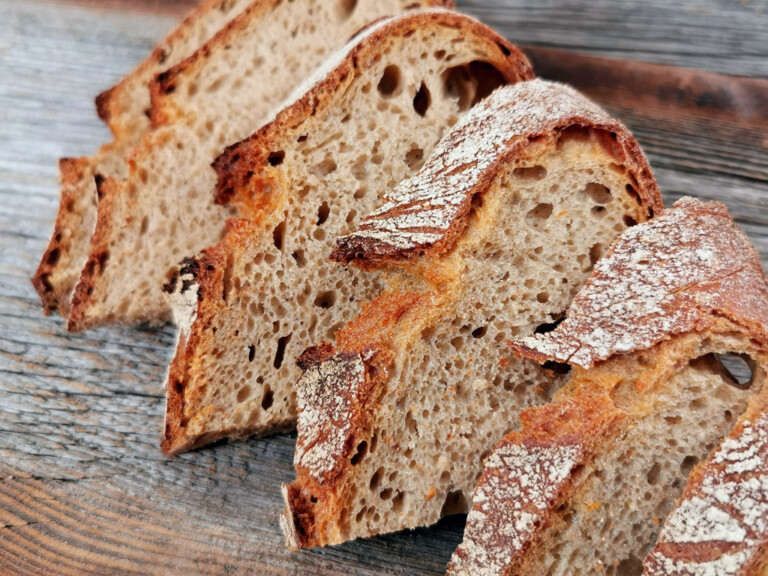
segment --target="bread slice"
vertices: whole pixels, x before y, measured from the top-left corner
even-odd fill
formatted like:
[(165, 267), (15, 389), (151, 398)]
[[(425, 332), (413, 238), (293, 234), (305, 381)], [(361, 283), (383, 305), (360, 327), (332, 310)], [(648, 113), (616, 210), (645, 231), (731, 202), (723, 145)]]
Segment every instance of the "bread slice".
[[(597, 265), (593, 276), (575, 299), (565, 319), (553, 332), (514, 339), (511, 346), (521, 355), (542, 362), (570, 362), (573, 376), (548, 405), (523, 411), (520, 430), (511, 433), (493, 450), (477, 487), (463, 540), (447, 569), (450, 576), (486, 574), (490, 575), (641, 574), (641, 560), (656, 538), (660, 521), (669, 513), (693, 465), (705, 457), (733, 423), (734, 416), (745, 410), (749, 396), (763, 387), (768, 374), (768, 288), (758, 253), (721, 205), (686, 198), (650, 222), (628, 230)], [(749, 384), (740, 385), (712, 354), (746, 354), (750, 359), (753, 375)]]
[(304, 373), (298, 387), (299, 416), (295, 482), (285, 488), (284, 530), (290, 547), (309, 547), (434, 523), (443, 515), (467, 510), (472, 488), (481, 470), (481, 458), (516, 422), (519, 409), (546, 401), (558, 386), (559, 380), (530, 361), (509, 360), (505, 340), (557, 321), (604, 248), (623, 230), (662, 208), (659, 193), (645, 158), (626, 129), (571, 88), (538, 80), (500, 89), (465, 116), (447, 136), (421, 171), (388, 193), (385, 205), (363, 221), (360, 230), (340, 240), (333, 258), (371, 268), (387, 267), (388, 291), (365, 307), (359, 316), (338, 333), (336, 347), (326, 344), (310, 349), (300, 360)]
[[(243, 11), (252, 0), (206, 0), (154, 50), (152, 54), (117, 85), (96, 98), (98, 115), (109, 125), (115, 141), (102, 147), (93, 157), (65, 158), (60, 160), (60, 204), (51, 238), (33, 280), (47, 314), (57, 309), (64, 318), (69, 317), (70, 303), (73, 292), (89, 253), (89, 244), (96, 222), (98, 196), (94, 179), (96, 173), (123, 179), (128, 170), (125, 156), (150, 128), (149, 114), (150, 98), (149, 84), (155, 75), (189, 56), (227, 22)], [(257, 0), (256, 4), (263, 4), (266, 0)]]
[(376, 276), (345, 271), (328, 260), (336, 236), (348, 232), (399, 181), (415, 173), (446, 131), (476, 101), (499, 83), (511, 83), (532, 77), (530, 66), (520, 52), (491, 30), (468, 17), (443, 10), (432, 10), (379, 22), (331, 60), (316, 76), (325, 75), (311, 90), (255, 135), (230, 149), (217, 160), (219, 201), (238, 206), (239, 213), (251, 219), (231, 221), (227, 237), (200, 257), (187, 261), (174, 283), (178, 324), (183, 327), (169, 377), (164, 450), (173, 454), (226, 436), (232, 438), (292, 428), (296, 421), (295, 383), (301, 374), (294, 361), (310, 343), (329, 337), (357, 312), (359, 301), (373, 298), (381, 288)]
[(685, 576), (693, 574), (722, 574), (728, 576), (764, 576), (768, 571), (768, 388), (764, 388), (761, 394), (751, 399), (749, 408), (726, 438), (706, 461), (698, 465), (691, 474), (682, 496), (665, 522), (656, 545), (643, 564), (643, 574), (647, 576)]
[(106, 178), (101, 187), (97, 222), (88, 259), (73, 297), (69, 328), (78, 331), (112, 322), (159, 324), (170, 319), (170, 308), (161, 290), (170, 270), (183, 258), (217, 242), (224, 234), (225, 221), (234, 211), (213, 205), (211, 198), (217, 177), (210, 165), (225, 146), (247, 136), (267, 122), (275, 109), (329, 55), (364, 24), (384, 15), (400, 12), (408, 6), (433, 4), (441, 0), (359, 0), (351, 14), (340, 15), (337, 4), (312, 0), (285, 3), (272, 0), (254, 4), (189, 60), (161, 80), (167, 94), (173, 84), (182, 96), (173, 99), (175, 110), (183, 101), (187, 114), (175, 113), (175, 123), (152, 131), (132, 153), (130, 171), (125, 179)]

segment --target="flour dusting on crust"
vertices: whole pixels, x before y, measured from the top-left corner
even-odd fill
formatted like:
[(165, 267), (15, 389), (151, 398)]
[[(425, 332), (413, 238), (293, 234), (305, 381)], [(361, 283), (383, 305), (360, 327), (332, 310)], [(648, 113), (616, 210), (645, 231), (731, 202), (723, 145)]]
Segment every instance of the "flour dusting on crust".
[(530, 446), (504, 441), (486, 461), (483, 475), (475, 490), (472, 510), (468, 516), (464, 539), (454, 555), (448, 570), (449, 576), (501, 576), (534, 535), (543, 513), (549, 509), (558, 496), (563, 482), (583, 458), (585, 451), (581, 445), (560, 445)]
[(768, 289), (758, 253), (722, 205), (684, 198), (655, 219), (628, 229), (614, 244), (609, 254), (598, 262), (592, 277), (574, 300), (565, 320), (554, 332), (516, 339), (511, 345), (520, 354), (540, 361), (547, 359), (565, 362), (587, 368), (614, 355), (647, 349), (673, 335), (706, 328), (715, 313), (728, 317), (764, 339), (768, 334)]
[(692, 474), (692, 478), (676, 508), (667, 519), (656, 546), (645, 560), (645, 574), (649, 576), (736, 576), (749, 567), (768, 546), (768, 414), (763, 414), (754, 421), (745, 420), (724, 440), (710, 459)]
[[(528, 144), (529, 140), (569, 126), (598, 127), (620, 135), (619, 141), (631, 139), (622, 125), (606, 114), (603, 110), (570, 87), (541, 80), (533, 80), (498, 89), (464, 116), (439, 144), (421, 170), (412, 178), (402, 182), (387, 196), (385, 204), (365, 218), (356, 232), (337, 240), (338, 247), (332, 258), (345, 263), (357, 258), (375, 259), (380, 256), (402, 256), (404, 252), (425, 250), (450, 237), (448, 233), (470, 210), (472, 198), (483, 186), (487, 186), (497, 170), (503, 166), (505, 157)], [(640, 154), (641, 164), (648, 168), (644, 157)], [(642, 174), (635, 174), (642, 181)]]
[(298, 428), (300, 432), (297, 443), (294, 459), (294, 466), (307, 469), (312, 477), (319, 482), (329, 479), (340, 465), (352, 433), (352, 412), (365, 383), (365, 366), (360, 354), (336, 354), (328, 361), (321, 362), (306, 369), (298, 384)]

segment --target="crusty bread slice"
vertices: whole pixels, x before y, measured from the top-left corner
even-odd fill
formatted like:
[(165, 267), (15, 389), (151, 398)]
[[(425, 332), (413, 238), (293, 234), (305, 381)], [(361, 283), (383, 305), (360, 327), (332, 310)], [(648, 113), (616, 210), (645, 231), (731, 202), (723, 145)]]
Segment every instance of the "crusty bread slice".
[[(94, 176), (100, 174), (123, 179), (127, 171), (126, 154), (150, 128), (149, 114), (150, 102), (149, 84), (156, 74), (183, 60), (208, 40), (228, 21), (244, 10), (252, 0), (208, 0), (203, 2), (145, 60), (116, 86), (97, 97), (96, 104), (99, 116), (110, 126), (115, 141), (102, 147), (93, 157), (65, 158), (60, 160), (60, 203), (51, 239), (32, 282), (40, 296), (46, 314), (56, 310), (66, 319), (69, 315), (71, 297), (83, 267), (88, 257), (91, 237), (96, 223), (98, 198)], [(256, 0), (258, 5), (266, 0)]]
[(710, 456), (693, 470), (681, 498), (665, 522), (656, 545), (643, 564), (645, 576), (686, 576), (698, 574), (721, 574), (725, 576), (765, 576), (768, 572), (768, 386), (759, 395), (751, 399), (748, 410), (744, 413), (728, 436)]
[(217, 161), (219, 199), (238, 205), (241, 214), (252, 219), (232, 221), (227, 238), (198, 258), (186, 262), (175, 284), (180, 340), (170, 369), (164, 450), (175, 453), (225, 436), (238, 437), (294, 427), (296, 416), (294, 385), (300, 375), (294, 359), (311, 343), (328, 337), (357, 311), (359, 301), (375, 297), (381, 287), (374, 275), (346, 272), (328, 260), (336, 235), (347, 233), (400, 180), (414, 174), (444, 134), (472, 103), (498, 84), (531, 78), (530, 66), (520, 52), (488, 28), (468, 17), (443, 10), (431, 10), (380, 22), (331, 60), (318, 75), (329, 73), (305, 95), (255, 135), (230, 149)]
[(661, 209), (660, 196), (645, 158), (626, 129), (571, 88), (536, 80), (497, 90), (461, 120), (414, 179), (403, 182), (387, 195), (387, 203), (364, 221), (359, 231), (340, 240), (334, 259), (376, 267), (390, 267), (388, 292), (364, 307), (362, 313), (338, 334), (336, 350), (329, 343), (308, 350), (302, 358), (304, 373), (298, 387), (299, 415), (295, 481), (285, 488), (284, 530), (291, 547), (333, 544), (358, 537), (435, 523), (443, 515), (467, 510), (472, 488), (481, 470), (481, 458), (516, 422), (519, 409), (548, 400), (559, 380), (532, 362), (509, 359), (505, 339), (529, 333), (558, 319), (604, 249), (625, 228)]
[[(734, 416), (743, 412), (752, 391), (761, 389), (768, 377), (768, 289), (758, 253), (721, 205), (684, 199), (649, 223), (628, 230), (597, 265), (593, 276), (575, 299), (565, 319), (553, 332), (514, 339), (512, 346), (520, 355), (540, 361), (569, 362), (573, 367), (572, 377), (549, 405), (523, 411), (520, 430), (510, 434), (493, 450), (477, 487), (464, 538), (448, 568), (450, 576), (511, 575), (641, 574), (641, 560), (656, 538), (660, 523), (682, 490), (692, 465), (704, 458), (732, 424)], [(746, 354), (753, 360), (751, 386), (740, 385), (711, 354)]]
[[(329, 55), (364, 24), (387, 14), (398, 13), (409, 6), (442, 3), (438, 0), (359, 0), (350, 14), (340, 14), (337, 2), (263, 0), (252, 5), (171, 76), (181, 95), (173, 100), (176, 110), (183, 101), (187, 114), (175, 113), (175, 122), (149, 133), (132, 153), (130, 171), (125, 179), (106, 178), (101, 185), (97, 221), (88, 259), (73, 296), (69, 325), (70, 330), (81, 330), (109, 323), (161, 323), (170, 319), (170, 308), (161, 291), (170, 270), (183, 258), (217, 242), (224, 235), (225, 221), (234, 211), (214, 205), (211, 198), (217, 177), (210, 165), (225, 146), (247, 136), (260, 128), (293, 90)], [(171, 85), (161, 81), (167, 94)], [(219, 92), (226, 84), (226, 94)]]
[(149, 84), (157, 75), (187, 58), (207, 42), (226, 25), (250, 6), (268, 4), (273, 0), (205, 0), (155, 48), (151, 55), (115, 86), (99, 95), (96, 100), (96, 106), (99, 116), (110, 128), (116, 141), (127, 141), (135, 143), (150, 129), (149, 113), (150, 105)]

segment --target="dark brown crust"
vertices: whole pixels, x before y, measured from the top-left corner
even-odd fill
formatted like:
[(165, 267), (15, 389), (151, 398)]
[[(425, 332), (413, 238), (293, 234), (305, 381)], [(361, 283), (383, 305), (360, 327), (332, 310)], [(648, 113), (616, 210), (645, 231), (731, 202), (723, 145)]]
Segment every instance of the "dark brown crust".
[[(165, 291), (180, 289), (184, 291), (196, 286), (198, 304), (194, 324), (188, 333), (180, 331), (176, 351), (169, 369), (167, 388), (166, 421), (160, 446), (165, 454), (177, 454), (226, 437), (231, 439), (244, 438), (255, 434), (261, 436), (292, 429), (295, 424), (293, 420), (275, 423), (272, 427), (245, 430), (235, 429), (218, 432), (212, 435), (198, 436), (190, 435), (186, 427), (185, 411), (187, 407), (197, 405), (202, 397), (199, 390), (189, 390), (187, 385), (194, 373), (190, 364), (196, 357), (196, 351), (206, 348), (203, 340), (209, 335), (207, 328), (226, 305), (222, 298), (229, 255), (243, 245), (246, 237), (261, 232), (257, 221), (235, 219), (227, 222), (228, 233), (222, 241), (193, 258), (185, 259), (176, 275), (169, 280)], [(178, 286), (179, 277), (183, 282), (182, 287)]]
[(148, 58), (140, 63), (134, 70), (116, 85), (98, 95), (95, 100), (96, 109), (99, 118), (109, 125), (115, 138), (122, 138), (121, 127), (112, 121), (119, 116), (119, 96), (128, 84), (153, 69), (162, 65), (167, 56), (167, 49), (177, 41), (183, 39), (195, 21), (204, 18), (206, 14), (227, 4), (231, 0), (205, 0), (189, 15), (156, 47)]
[(262, 175), (269, 170), (269, 155), (279, 149), (284, 134), (300, 125), (303, 121), (331, 102), (330, 95), (347, 86), (353, 79), (358, 68), (364, 68), (369, 60), (376, 55), (377, 47), (385, 36), (402, 36), (412, 30), (422, 29), (426, 26), (445, 26), (465, 30), (467, 37), (479, 37), (490, 41), (496, 54), (490, 62), (510, 83), (532, 78), (533, 73), (529, 63), (518, 49), (487, 27), (476, 21), (456, 13), (445, 12), (412, 13), (409, 18), (395, 20), (392, 24), (382, 27), (351, 49), (344, 61), (299, 100), (278, 114), (274, 121), (266, 125), (248, 138), (227, 148), (212, 165), (218, 176), (215, 198), (216, 204), (236, 204), (245, 218), (259, 211), (259, 201), (253, 202), (264, 194), (263, 179), (256, 183), (252, 182), (254, 173)]
[(87, 310), (94, 300), (93, 295), (93, 289), (96, 279), (100, 277), (108, 263), (109, 255), (108, 246), (112, 228), (112, 211), (118, 192), (118, 182), (113, 179), (96, 174), (95, 179), (98, 197), (98, 211), (96, 227), (91, 242), (91, 250), (72, 297), (70, 314), (67, 329), (72, 332), (80, 332), (92, 327), (92, 322), (87, 316)]
[[(172, 107), (164, 104), (164, 97), (174, 91), (176, 87), (176, 80), (180, 75), (192, 73), (193, 69), (202, 67), (212, 52), (217, 46), (225, 44), (233, 36), (245, 29), (251, 28), (255, 20), (262, 16), (278, 4), (279, 0), (255, 0), (241, 13), (228, 23), (196, 51), (185, 59), (167, 70), (158, 74), (149, 83), (151, 105), (149, 111), (149, 116), (153, 129), (174, 121)], [(212, 4), (220, 3), (224, 0), (215, 0)], [(196, 10), (195, 17), (199, 17)]]
[(67, 318), (70, 310), (70, 300), (74, 285), (54, 285), (51, 281), (51, 276), (57, 268), (65, 265), (71, 250), (71, 231), (73, 227), (73, 205), (76, 201), (75, 193), (86, 189), (85, 182), (93, 177), (91, 158), (63, 158), (59, 160), (60, 180), (60, 204), (49, 244), (42, 257), (32, 282), (41, 299), (46, 315), (57, 309), (62, 317)]
[[(467, 226), (474, 197), (485, 193), (501, 171), (523, 160), (531, 142), (543, 140), (555, 145), (562, 133), (571, 130), (594, 130), (602, 133), (601, 143), (620, 164), (626, 165), (631, 180), (637, 182), (634, 192), (642, 209), (638, 215), (638, 222), (663, 210), (661, 195), (646, 158), (631, 133), (619, 122), (594, 111), (594, 106), (583, 97), (582, 113), (558, 113), (558, 107), (564, 100), (575, 101), (572, 90), (560, 85), (537, 81), (501, 89), (510, 94), (509, 101), (503, 100), (501, 91), (479, 106), (500, 102), (490, 122), (486, 117), (478, 124), (467, 124), (464, 130), (454, 129), (422, 170), (420, 174), (429, 174), (433, 166), (440, 167), (434, 172), (432, 182), (436, 197), (442, 192), (441, 182), (445, 175), (472, 172), (472, 165), (449, 165), (446, 159), (467, 141), (478, 141), (487, 140), (489, 130), (505, 137), (504, 147), (498, 147), (492, 164), (483, 170), (475, 184), (460, 191), (462, 198), (459, 204), (453, 197), (447, 208), (452, 210), (459, 205), (455, 212), (445, 214), (450, 223), (446, 228), (412, 228), (393, 224), (406, 216), (418, 219), (419, 212), (434, 212), (434, 206), (420, 198), (391, 201), (385, 208), (364, 219), (357, 232), (339, 239), (330, 259), (345, 265), (354, 262), (366, 268), (376, 268), (422, 256), (437, 258), (449, 251)], [(371, 238), (366, 233), (389, 221), (388, 229), (398, 228), (406, 233), (427, 233), (436, 235), (438, 239), (403, 246), (385, 234), (379, 238)], [(523, 108), (522, 101), (527, 98), (548, 112), (540, 122), (527, 122), (524, 116), (517, 125), (499, 126), (509, 118), (498, 112)], [(419, 193), (430, 181), (418, 180)], [(533, 124), (533, 129), (521, 130), (527, 124)], [(446, 190), (446, 196), (458, 191)]]

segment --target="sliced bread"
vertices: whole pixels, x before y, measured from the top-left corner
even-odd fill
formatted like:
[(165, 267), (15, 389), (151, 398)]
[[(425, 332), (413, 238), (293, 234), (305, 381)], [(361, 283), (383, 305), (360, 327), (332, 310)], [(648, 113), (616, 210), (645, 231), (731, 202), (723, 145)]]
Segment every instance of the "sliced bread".
[(216, 161), (219, 201), (238, 206), (238, 212), (250, 219), (233, 220), (225, 240), (186, 263), (170, 285), (180, 331), (178, 347), (170, 369), (163, 450), (176, 453), (227, 436), (232, 438), (294, 427), (296, 418), (295, 383), (301, 374), (294, 361), (309, 344), (329, 337), (356, 313), (360, 301), (375, 297), (381, 286), (375, 275), (343, 270), (328, 260), (336, 236), (353, 230), (362, 215), (375, 207), (397, 182), (415, 173), (446, 131), (474, 103), (499, 84), (531, 78), (530, 66), (521, 53), (491, 30), (468, 17), (443, 10), (429, 10), (378, 22), (332, 59), (311, 81), (314, 87), (253, 136), (231, 148)]
[(252, 5), (196, 54), (166, 77), (165, 93), (179, 91), (179, 96), (173, 99), (175, 111), (183, 103), (188, 114), (175, 113), (176, 122), (149, 133), (132, 153), (129, 173), (124, 179), (109, 177), (101, 182), (97, 221), (88, 259), (74, 294), (68, 328), (77, 331), (109, 323), (161, 323), (170, 319), (170, 308), (161, 290), (168, 273), (181, 259), (217, 242), (224, 235), (225, 221), (234, 211), (213, 205), (212, 195), (217, 177), (210, 165), (225, 146), (249, 135), (269, 120), (274, 111), (307, 76), (364, 24), (384, 15), (401, 12), (406, 6), (434, 4), (440, 0), (359, 0), (350, 14), (340, 15), (337, 3), (306, 0), (294, 2), (264, 1)]
[[(757, 252), (721, 205), (685, 198), (650, 222), (628, 230), (597, 265), (593, 276), (575, 299), (564, 320), (553, 332), (514, 339), (511, 346), (521, 355), (542, 362), (567, 362), (573, 366), (572, 377), (549, 405), (527, 409), (521, 416), (521, 429), (506, 436), (489, 457), (477, 487), (463, 540), (447, 569), (450, 576), (517, 575), (641, 574), (641, 561), (659, 533), (659, 522), (669, 513), (693, 465), (705, 457), (745, 409), (750, 395), (763, 387), (768, 376), (768, 287)], [(727, 353), (744, 354), (751, 358), (752, 379), (740, 384), (713, 355)]]
[[(59, 161), (60, 177), (60, 203), (52, 235), (33, 280), (46, 313), (56, 310), (65, 318), (69, 317), (70, 303), (73, 292), (89, 253), (90, 241), (96, 222), (98, 196), (94, 178), (97, 173), (123, 179), (128, 169), (125, 156), (150, 128), (149, 114), (150, 102), (149, 84), (156, 74), (183, 60), (208, 40), (228, 21), (244, 10), (252, 0), (206, 0), (154, 50), (152, 54), (118, 84), (96, 98), (97, 111), (113, 132), (114, 142), (104, 146), (92, 157), (66, 158)], [(257, 0), (256, 4), (263, 4), (266, 0)]]
[(691, 474), (682, 496), (665, 522), (656, 545), (643, 562), (644, 576), (688, 576), (692, 575), (763, 576), (768, 573), (768, 387), (764, 387), (760, 395), (750, 399), (750, 406), (727, 437), (707, 460), (697, 466)]
[(638, 145), (624, 127), (578, 93), (564, 86), (536, 80), (497, 90), (458, 122), (421, 171), (388, 193), (386, 204), (363, 222), (359, 231), (339, 240), (334, 259), (387, 270), (388, 291), (365, 307), (359, 316), (338, 333), (336, 348), (327, 343), (308, 350), (300, 360), (304, 373), (298, 387), (299, 415), (295, 481), (284, 489), (286, 504), (282, 525), (292, 548), (341, 543), (349, 539), (435, 523), (443, 515), (467, 511), (483, 457), (500, 437), (516, 424), (520, 409), (547, 401), (561, 380), (532, 362), (509, 359), (505, 339), (543, 328), (560, 318), (604, 249), (623, 230), (662, 208), (659, 192)]

